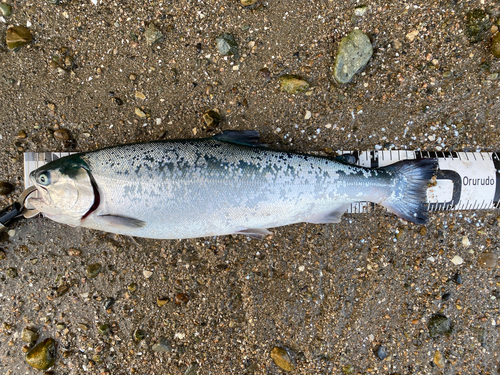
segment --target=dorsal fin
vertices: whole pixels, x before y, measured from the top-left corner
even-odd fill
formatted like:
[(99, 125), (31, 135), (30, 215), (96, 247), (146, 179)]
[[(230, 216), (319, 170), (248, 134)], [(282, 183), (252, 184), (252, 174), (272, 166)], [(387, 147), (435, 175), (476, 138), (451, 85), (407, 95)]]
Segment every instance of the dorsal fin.
[(259, 142), (260, 136), (258, 131), (250, 130), (238, 131), (240, 130), (227, 130), (212, 137), (219, 141), (225, 142), (254, 147), (269, 147), (265, 144)]

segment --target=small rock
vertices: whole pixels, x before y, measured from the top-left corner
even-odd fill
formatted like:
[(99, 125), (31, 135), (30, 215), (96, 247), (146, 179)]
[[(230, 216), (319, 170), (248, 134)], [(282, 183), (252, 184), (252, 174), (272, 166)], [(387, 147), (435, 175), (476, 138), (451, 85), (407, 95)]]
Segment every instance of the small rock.
[(12, 9), (11, 5), (5, 3), (1, 3), (0, 6), (0, 12), (3, 16), (8, 17), (12, 16), (11, 15), (11, 11)]
[(105, 336), (109, 334), (111, 330), (109, 324), (103, 324), (98, 326), (98, 331), (100, 334)]
[(37, 341), (39, 337), (39, 336), (35, 329), (30, 327), (26, 327), (22, 330), (21, 335), (21, 340), (27, 343), (31, 343)]
[(348, 83), (358, 71), (362, 69), (367, 64), (373, 53), (373, 48), (369, 38), (360, 30), (356, 29), (341, 40), (338, 52), (335, 60), (334, 73), (334, 78), (340, 83)]
[(6, 271), (6, 273), (7, 277), (12, 278), (16, 278), (18, 275), (17, 269), (15, 268), (8, 268)]
[(140, 99), (145, 100), (146, 98), (146, 96), (141, 92), (135, 92), (135, 97)]
[(132, 73), (132, 74), (129, 75), (129, 80), (131, 81), (135, 81), (137, 79), (137, 75)]
[(312, 116), (312, 115), (311, 111), (307, 110), (305, 115), (304, 118), (305, 120), (309, 120)]
[(270, 356), (273, 360), (275, 364), (283, 370), (286, 371), (292, 371), (294, 370), (294, 366), (292, 363), (287, 351), (284, 348), (280, 347), (275, 347), (270, 351)]
[(2, 249), (0, 249), (0, 260), (2, 260), (6, 258), (6, 252)]
[(354, 14), (355, 16), (360, 17), (364, 16), (366, 13), (368, 9), (369, 8), (365, 5), (363, 5), (355, 7)]
[(483, 33), (490, 28), (490, 23), (488, 14), (484, 10), (480, 9), (475, 9), (466, 14), (466, 20), (465, 29), (466, 35), (471, 43), (477, 43), (483, 39)]
[(42, 370), (46, 370), (55, 364), (55, 359), (56, 350), (55, 346), (55, 342), (52, 338), (48, 338), (34, 346), (26, 355), (25, 358), (26, 362), (32, 367), (36, 369)]
[(135, 113), (138, 117), (143, 118), (145, 118), (147, 116), (145, 112), (140, 109), (141, 108), (136, 107), (135, 109)]
[(292, 94), (296, 94), (300, 92), (303, 92), (308, 90), (310, 86), (308, 82), (304, 80), (300, 77), (295, 75), (284, 75), (279, 78), (281, 87), (281, 91), (283, 91)]
[(453, 280), (456, 284), (461, 285), (462, 283), (462, 277), (460, 273), (456, 273), (453, 277)]
[(68, 255), (71, 256), (77, 257), (81, 256), (82, 253), (81, 250), (76, 249), (74, 248), (70, 248), (68, 251)]
[(14, 190), (14, 186), (8, 182), (4, 181), (1, 181), (0, 184), (0, 196), (5, 196), (10, 194)]
[(146, 337), (146, 332), (144, 330), (140, 329), (136, 329), (133, 334), (133, 337), (135, 341), (141, 341), (145, 339)]
[(163, 38), (163, 34), (154, 24), (150, 24), (148, 28), (146, 30), (144, 34), (144, 36), (146, 40), (148, 46), (152, 46), (157, 43), (161, 41)]
[(492, 41), (490, 49), (494, 57), (499, 58), (500, 58), (500, 33), (497, 33), (492, 39)]
[(14, 26), (7, 29), (6, 36), (6, 41), (7, 45), (10, 50), (14, 50), (32, 42), (33, 39), (29, 29), (23, 26)]
[(244, 6), (250, 6), (256, 3), (259, 0), (241, 0), (241, 4)]
[(444, 293), (441, 298), (442, 298), (443, 301), (448, 301), (451, 297), (451, 293)]
[(66, 141), (70, 140), (70, 138), (69, 131), (65, 129), (59, 129), (55, 131), (54, 132), (54, 137), (58, 139)]
[(137, 284), (135, 283), (130, 283), (132, 284), (128, 284), (127, 289), (131, 292), (135, 292), (137, 289)]
[(97, 277), (100, 272), (102, 267), (100, 263), (96, 263), (89, 265), (86, 272), (88, 277), (90, 278), (94, 278)]
[(48, 108), (52, 111), (54, 112), (56, 109), (56, 105), (54, 103), (48, 102), (50, 103), (47, 103)]
[(203, 130), (210, 131), (216, 128), (219, 124), (221, 120), (221, 117), (219, 113), (215, 110), (209, 110), (203, 114), (203, 119), (206, 125), (205, 129)]
[(470, 246), (470, 241), (467, 236), (463, 236), (462, 240), (462, 244), (465, 248), (466, 247)]
[(262, 77), (266, 79), (267, 81), (270, 77), (270, 70), (267, 68), (263, 68), (259, 70), (260, 73)]
[(21, 139), (25, 139), (27, 138), (27, 134), (26, 131), (22, 130), (21, 129), (18, 133), (17, 138)]
[(64, 322), (60, 322), (56, 324), (56, 329), (60, 331), (65, 329), (67, 327), (65, 323)]
[(60, 297), (64, 295), (68, 292), (70, 288), (68, 284), (62, 284), (57, 288), (56, 293), (57, 297)]
[(429, 332), (430, 337), (435, 337), (439, 335), (446, 334), (450, 334), (452, 331), (452, 327), (451, 322), (447, 316), (440, 314), (434, 314), (430, 319), (427, 325)]
[(89, 327), (87, 324), (81, 322), (77, 324), (77, 327), (83, 331), (85, 332), (88, 331)]
[(170, 344), (169, 344), (168, 340), (164, 337), (160, 337), (158, 341), (154, 346), (153, 344), (152, 350), (156, 352), (170, 352), (171, 350)]
[(189, 295), (185, 293), (177, 293), (175, 296), (175, 300), (173, 301), (177, 304), (187, 303), (190, 299)]
[(351, 364), (347, 364), (342, 367), (342, 372), (347, 375), (352, 374), (354, 372), (354, 368)]
[(483, 252), (485, 253), (481, 253), (478, 257), (478, 262), (481, 267), (486, 268), (496, 268), (498, 263), (498, 258), (496, 254), (489, 252)]
[(463, 260), (460, 256), (456, 255), (451, 259), (451, 262), (456, 265), (460, 265), (463, 264)]
[(152, 276), (153, 272), (148, 270), (143, 270), (143, 274), (146, 279), (148, 279)]
[(440, 351), (438, 350), (436, 350), (433, 360), (434, 364), (440, 368), (444, 368), (445, 364), (444, 359)]
[(238, 55), (238, 46), (235, 39), (233, 35), (229, 33), (225, 33), (220, 36), (216, 38), (216, 42), (217, 46), (218, 49), (221, 54), (226, 56), (231, 55)]
[(419, 31), (417, 30), (412, 30), (412, 31), (407, 34), (406, 33), (406, 37), (411, 43), (419, 33)]
[(157, 298), (157, 305), (160, 307), (164, 306), (168, 301), (168, 298)]
[(115, 299), (111, 297), (108, 297), (105, 301), (104, 306), (106, 310), (110, 309), (114, 304), (115, 303)]
[(376, 356), (381, 360), (384, 360), (388, 355), (386, 348), (384, 346), (380, 345), (375, 351)]

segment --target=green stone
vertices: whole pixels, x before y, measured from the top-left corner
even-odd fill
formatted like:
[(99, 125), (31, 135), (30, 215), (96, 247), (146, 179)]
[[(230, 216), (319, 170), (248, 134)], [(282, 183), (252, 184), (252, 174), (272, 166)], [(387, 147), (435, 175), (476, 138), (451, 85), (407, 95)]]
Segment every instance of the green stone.
[(338, 52), (335, 60), (334, 71), (334, 78), (340, 83), (347, 83), (352, 80), (355, 74), (363, 68), (367, 64), (373, 53), (373, 48), (369, 37), (360, 30), (356, 29), (342, 39), (340, 43)]
[(46, 370), (55, 364), (55, 359), (56, 350), (55, 346), (55, 342), (52, 338), (48, 338), (34, 346), (26, 355), (25, 358), (26, 362), (32, 367), (36, 369), (42, 370)]
[(233, 35), (229, 33), (225, 33), (216, 38), (216, 40), (217, 48), (221, 54), (226, 56), (229, 55), (238, 55), (238, 46), (236, 41)]
[(477, 43), (483, 39), (483, 34), (489, 27), (490, 23), (488, 14), (484, 10), (480, 9), (475, 9), (466, 14), (466, 23), (465, 27), (466, 35), (471, 43)]
[(100, 272), (102, 267), (100, 263), (96, 263), (89, 265), (87, 268), (87, 275), (89, 278), (93, 278), (97, 277)]
[(16, 278), (18, 275), (17, 269), (15, 268), (8, 268), (6, 271), (6, 273), (7, 277), (12, 278)]
[(109, 334), (110, 332), (110, 328), (109, 324), (103, 324), (98, 326), (98, 330), (101, 335), (105, 335), (105, 336)]
[(38, 340), (39, 336), (35, 329), (29, 327), (25, 327), (21, 333), (21, 340), (27, 343), (30, 343), (35, 342)]
[(496, 34), (492, 39), (490, 50), (494, 57), (499, 58), (500, 58), (500, 32)]
[(279, 78), (282, 91), (292, 94), (294, 94), (302, 92), (307, 91), (310, 86), (308, 82), (304, 80), (300, 77), (295, 75), (284, 75)]
[(136, 283), (132, 283), (128, 285), (127, 288), (130, 292), (135, 292), (137, 289), (137, 285)]
[(451, 321), (445, 316), (441, 314), (434, 314), (430, 319), (427, 325), (429, 332), (430, 337), (436, 337), (443, 334), (449, 334), (452, 332), (452, 328)]
[(145, 339), (146, 337), (146, 332), (140, 329), (136, 329), (134, 332), (133, 336), (135, 341), (141, 341)]
[(163, 39), (163, 34), (154, 24), (150, 24), (148, 28), (146, 30), (144, 34), (145, 39), (148, 46), (152, 46), (159, 42)]
[(21, 47), (32, 42), (33, 39), (29, 29), (23, 26), (14, 26), (7, 29), (6, 35), (6, 39), (7, 47), (11, 50), (16, 50)]
[(12, 16), (11, 15), (11, 11), (12, 9), (11, 5), (5, 3), (1, 3), (0, 6), (0, 12), (3, 16), (8, 17)]

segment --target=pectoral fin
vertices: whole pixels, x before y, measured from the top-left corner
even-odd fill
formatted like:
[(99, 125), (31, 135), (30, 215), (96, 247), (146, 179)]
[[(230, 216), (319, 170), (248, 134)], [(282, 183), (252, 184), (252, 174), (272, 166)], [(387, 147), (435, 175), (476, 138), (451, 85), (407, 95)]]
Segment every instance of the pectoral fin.
[(235, 234), (241, 234), (254, 238), (261, 240), (262, 240), (269, 235), (273, 233), (268, 230), (264, 228), (246, 228), (248, 229), (244, 229), (236, 231)]
[(144, 227), (147, 223), (143, 221), (138, 219), (119, 215), (114, 215), (108, 214), (106, 215), (101, 215), (97, 216), (97, 219), (105, 221), (109, 225), (113, 227), (118, 228), (136, 229)]
[(346, 204), (342, 204), (334, 208), (333, 210), (308, 217), (305, 222), (317, 224), (336, 223), (340, 222), (342, 216), (347, 210), (350, 206), (350, 203)]

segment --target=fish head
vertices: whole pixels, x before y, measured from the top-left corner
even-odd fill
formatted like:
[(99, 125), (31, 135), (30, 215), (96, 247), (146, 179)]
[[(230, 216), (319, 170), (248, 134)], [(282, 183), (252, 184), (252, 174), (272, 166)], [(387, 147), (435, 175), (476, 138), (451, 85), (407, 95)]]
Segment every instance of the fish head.
[(61, 158), (35, 170), (30, 175), (30, 181), (36, 188), (38, 193), (38, 197), (30, 197), (27, 202), (45, 216), (55, 221), (74, 226), (80, 226), (82, 218), (91, 211), (95, 203), (98, 203), (98, 197), (96, 193), (90, 171), (81, 163), (77, 162), (71, 162), (71, 159)]

